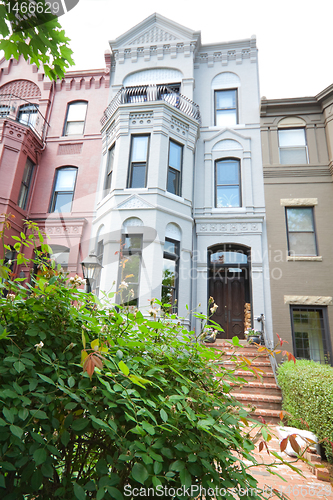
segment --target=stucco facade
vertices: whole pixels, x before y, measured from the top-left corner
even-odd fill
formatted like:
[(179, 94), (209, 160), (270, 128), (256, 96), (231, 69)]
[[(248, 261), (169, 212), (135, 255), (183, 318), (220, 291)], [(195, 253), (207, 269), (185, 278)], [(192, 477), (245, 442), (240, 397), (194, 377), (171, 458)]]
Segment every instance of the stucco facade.
[(332, 156), (333, 90), (332, 86), (314, 97), (274, 100), (261, 99), (261, 108), (262, 147), (267, 218), (267, 229), (269, 248), (274, 331), (288, 341), (296, 356), (323, 362), (332, 360), (332, 345), (333, 311), (332, 305), (333, 259), (332, 253), (333, 233), (331, 218), (333, 208), (332, 183)]
[[(225, 336), (243, 338), (245, 325), (261, 329), (255, 319), (264, 313), (268, 342), (272, 341), (270, 294), (264, 194), (260, 138), (258, 63), (255, 38), (226, 43), (203, 46), (199, 32), (190, 30), (158, 15), (154, 14), (115, 40), (110, 42), (112, 57), (111, 63), (109, 105), (102, 118), (103, 159), (99, 178), (91, 250), (100, 253), (103, 246), (103, 268), (98, 286), (102, 290), (115, 289), (125, 280), (134, 294), (132, 304), (147, 312), (151, 297), (163, 298), (163, 285), (177, 301), (176, 309), (179, 315), (185, 317), (185, 324), (199, 329), (201, 324), (188, 312), (195, 310), (205, 312), (208, 298), (212, 293), (219, 308), (212, 318), (225, 329)], [(121, 270), (119, 255), (120, 244), (128, 258), (134, 262), (133, 254), (141, 264), (131, 281)], [(165, 272), (172, 258), (177, 263), (170, 267), (177, 275), (173, 283), (164, 284)], [(139, 247), (134, 248), (134, 238), (142, 237)], [(139, 157), (139, 142), (142, 148), (143, 158)], [(167, 245), (173, 245), (171, 254)]]

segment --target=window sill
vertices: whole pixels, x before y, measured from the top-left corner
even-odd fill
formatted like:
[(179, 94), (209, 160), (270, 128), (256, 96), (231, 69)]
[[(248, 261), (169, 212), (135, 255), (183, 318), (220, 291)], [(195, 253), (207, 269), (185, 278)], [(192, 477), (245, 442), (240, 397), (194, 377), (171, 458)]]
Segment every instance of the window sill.
[(319, 261), (319, 262), (323, 261), (323, 260), (322, 256), (288, 256), (287, 259), (287, 261)]

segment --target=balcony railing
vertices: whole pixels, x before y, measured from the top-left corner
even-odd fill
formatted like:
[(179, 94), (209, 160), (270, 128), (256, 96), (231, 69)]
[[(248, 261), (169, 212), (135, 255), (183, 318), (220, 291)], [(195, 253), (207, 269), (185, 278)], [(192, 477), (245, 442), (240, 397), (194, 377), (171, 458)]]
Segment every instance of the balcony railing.
[(201, 123), (200, 111), (198, 105), (186, 97), (178, 93), (173, 89), (164, 85), (145, 85), (147, 86), (125, 87), (121, 88), (105, 110), (101, 120), (102, 127), (120, 105), (130, 103), (139, 103), (163, 101), (178, 109), (187, 115)]
[(41, 141), (43, 141), (45, 129), (47, 123), (45, 119), (38, 109), (38, 105), (30, 102), (20, 97), (13, 94), (0, 94), (0, 119), (5, 118), (18, 122), (29, 127)]

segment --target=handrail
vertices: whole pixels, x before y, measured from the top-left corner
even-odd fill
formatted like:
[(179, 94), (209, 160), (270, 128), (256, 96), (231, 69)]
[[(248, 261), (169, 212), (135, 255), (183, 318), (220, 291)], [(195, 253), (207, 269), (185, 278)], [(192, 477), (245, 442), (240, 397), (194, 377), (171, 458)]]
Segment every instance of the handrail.
[[(21, 97), (14, 94), (0, 94), (0, 118), (8, 118), (17, 121), (22, 124), (28, 126), (36, 134), (39, 139), (43, 141), (43, 134), (46, 123), (49, 127), (49, 124), (39, 110), (38, 105), (27, 100)], [(18, 111), (24, 104), (29, 105), (35, 108), (35, 112), (33, 114), (37, 113), (36, 121), (32, 123), (28, 121), (20, 120), (19, 117)]]
[(201, 123), (201, 117), (198, 105), (185, 96), (176, 92), (174, 89), (165, 85), (144, 85), (146, 86), (126, 87), (122, 87), (118, 92), (105, 110), (101, 119), (102, 127), (120, 105), (130, 103), (140, 103), (147, 102), (164, 101)]

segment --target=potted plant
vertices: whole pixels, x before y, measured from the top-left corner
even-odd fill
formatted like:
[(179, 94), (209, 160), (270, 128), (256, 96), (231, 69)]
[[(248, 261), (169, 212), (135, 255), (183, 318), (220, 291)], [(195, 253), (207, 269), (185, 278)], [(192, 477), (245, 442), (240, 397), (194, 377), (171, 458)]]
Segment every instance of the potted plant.
[(252, 344), (253, 343), (261, 344), (263, 339), (262, 332), (258, 330), (250, 329), (249, 329), (245, 331), (245, 337), (248, 342), (248, 343)]

